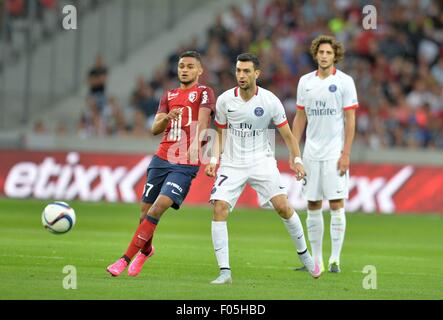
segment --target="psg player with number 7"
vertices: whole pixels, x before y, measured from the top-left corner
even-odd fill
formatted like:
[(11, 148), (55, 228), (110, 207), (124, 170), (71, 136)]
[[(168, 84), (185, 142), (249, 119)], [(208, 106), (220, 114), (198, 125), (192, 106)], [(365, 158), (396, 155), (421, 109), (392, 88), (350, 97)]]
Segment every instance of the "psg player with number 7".
[(192, 181), (197, 174), (199, 167), (200, 134), (207, 129), (215, 106), (215, 100), (213, 90), (209, 87), (199, 84), (198, 80), (203, 71), (200, 54), (194, 51), (188, 51), (181, 54), (178, 63), (178, 78), (180, 83), (180, 87), (167, 91), (162, 97), (156, 117), (151, 130), (154, 135), (164, 133), (161, 143), (147, 170), (147, 178), (142, 197), (141, 214), (140, 223), (126, 251), (121, 258), (107, 267), (107, 271), (113, 276), (119, 276), (129, 264), (128, 276), (138, 276), (146, 260), (154, 254), (154, 248), (152, 241), (156, 227), (163, 213), (170, 207), (178, 210), (187, 195)]
[[(300, 150), (288, 124), (282, 103), (273, 93), (261, 87), (257, 86), (256, 81), (260, 74), (259, 59), (254, 55), (245, 52), (237, 57), (236, 69), (237, 87), (226, 91), (218, 97), (216, 104), (215, 124), (218, 128), (218, 138), (215, 143), (213, 157), (204, 172), (209, 176), (215, 176), (216, 165), (218, 161), (218, 156), (221, 150), (220, 166), (217, 172), (217, 177), (212, 190), (210, 199), (214, 206), (214, 212), (212, 224), (212, 237), (214, 249), (220, 272), (219, 276), (211, 284), (226, 284), (232, 282), (229, 258), (227, 219), (233, 209), (247, 182), (257, 191), (260, 206), (272, 206), (280, 216), (294, 243), (299, 257), (314, 278), (320, 277), (321, 272), (319, 266), (315, 264), (307, 248), (302, 225), (298, 215), (289, 203), (285, 187), (281, 184), (281, 178), (268, 136), (268, 127), (271, 123), (275, 125), (283, 138), (289, 150), (289, 161), (290, 167), (296, 174), (298, 180), (303, 179), (305, 174), (300, 155)], [(226, 132), (226, 139), (221, 138)]]

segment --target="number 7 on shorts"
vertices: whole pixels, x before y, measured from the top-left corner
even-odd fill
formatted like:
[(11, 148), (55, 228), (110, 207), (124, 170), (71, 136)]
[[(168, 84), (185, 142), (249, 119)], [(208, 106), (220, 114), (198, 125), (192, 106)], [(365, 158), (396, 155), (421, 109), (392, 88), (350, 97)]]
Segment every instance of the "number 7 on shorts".
[(218, 182), (218, 186), (222, 186), (220, 185), (229, 177), (225, 175), (220, 175), (221, 178), (219, 184)]

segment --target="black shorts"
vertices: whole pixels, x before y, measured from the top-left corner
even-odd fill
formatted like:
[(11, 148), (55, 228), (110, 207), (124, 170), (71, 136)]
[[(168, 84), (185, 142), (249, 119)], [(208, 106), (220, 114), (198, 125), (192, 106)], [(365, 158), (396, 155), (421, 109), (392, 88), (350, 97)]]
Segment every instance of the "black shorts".
[(145, 203), (154, 203), (160, 193), (161, 194), (167, 196), (173, 201), (172, 209), (178, 209), (188, 194), (192, 181), (196, 176), (200, 167), (198, 166), (178, 164), (174, 164), (162, 159), (155, 155), (152, 159), (147, 170), (147, 177), (142, 196), (142, 201)]

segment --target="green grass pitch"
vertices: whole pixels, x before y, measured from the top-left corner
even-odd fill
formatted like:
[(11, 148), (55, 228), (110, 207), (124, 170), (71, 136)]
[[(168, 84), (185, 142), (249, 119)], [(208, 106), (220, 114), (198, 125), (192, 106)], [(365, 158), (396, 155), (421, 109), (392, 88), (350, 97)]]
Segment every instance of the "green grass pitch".
[[(14, 200), (0, 199), (0, 299), (150, 299), (154, 300), (251, 299), (443, 299), (443, 217), (438, 215), (393, 215), (347, 214), (347, 231), (342, 257), (342, 274), (324, 273), (319, 280), (312, 279), (306, 272), (294, 272), (293, 267), (300, 265), (291, 240), (279, 217), (271, 211), (243, 209), (236, 209), (229, 220), (230, 253), (233, 281), (232, 285), (216, 286), (209, 284), (218, 274), (211, 238), (211, 207), (184, 207), (178, 213), (171, 209), (164, 215), (157, 229), (154, 240), (157, 252), (148, 262), (139, 277), (131, 278), (125, 273), (114, 279), (105, 270), (106, 266), (117, 259), (125, 250), (138, 223), (139, 210), (137, 204), (119, 204), (70, 202), (77, 214), (77, 223), (73, 230), (63, 235), (52, 235), (41, 226), (41, 211), (47, 202), (34, 200)], [(67, 265), (76, 266), (77, 289), (63, 289), (64, 278), (69, 275), (62, 270)], [(376, 289), (365, 289), (363, 285), (366, 274), (362, 272), (366, 265), (376, 266)], [(324, 259), (328, 258), (330, 253), (329, 214), (325, 214)], [(304, 227), (306, 213), (300, 212)]]

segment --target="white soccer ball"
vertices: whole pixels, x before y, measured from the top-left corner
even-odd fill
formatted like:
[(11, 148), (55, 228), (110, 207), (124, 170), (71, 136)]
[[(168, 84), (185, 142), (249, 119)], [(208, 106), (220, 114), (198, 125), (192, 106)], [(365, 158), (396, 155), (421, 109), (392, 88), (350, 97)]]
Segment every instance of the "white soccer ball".
[(49, 231), (55, 234), (62, 234), (67, 232), (71, 230), (75, 225), (76, 217), (74, 209), (70, 207), (67, 203), (58, 201), (48, 204), (44, 209), (42, 215), (42, 223), (45, 228)]

